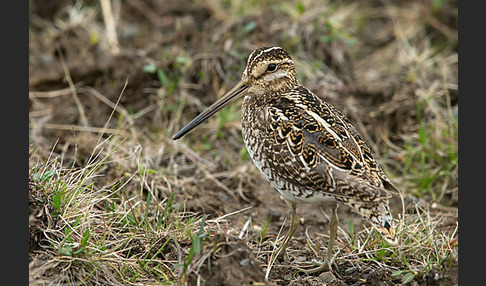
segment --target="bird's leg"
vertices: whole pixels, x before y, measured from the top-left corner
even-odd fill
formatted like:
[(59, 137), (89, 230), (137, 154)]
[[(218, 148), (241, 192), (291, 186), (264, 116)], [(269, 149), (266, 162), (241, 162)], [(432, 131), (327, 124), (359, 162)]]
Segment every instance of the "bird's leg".
[(332, 214), (330, 222), (330, 229), (329, 231), (330, 233), (328, 245), (324, 262), (320, 264), (317, 268), (310, 269), (306, 269), (298, 268), (299, 271), (309, 274), (317, 272), (326, 271), (330, 271), (331, 269), (331, 261), (333, 245), (336, 237), (339, 222), (337, 212), (337, 204), (332, 206)]
[(290, 227), (287, 234), (286, 235), (283, 242), (278, 249), (274, 252), (273, 252), (270, 260), (270, 264), (271, 266), (278, 257), (286, 259), (287, 257), (286, 247), (292, 236), (298, 227), (299, 224), (298, 219), (296, 212), (296, 204), (285, 200), (291, 211), (291, 218)]
[(332, 207), (332, 215), (330, 223), (330, 236), (328, 244), (328, 248), (326, 252), (326, 256), (324, 264), (327, 264), (329, 269), (330, 269), (330, 260), (332, 256), (332, 252), (333, 246), (336, 236), (339, 223), (339, 221), (337, 213), (337, 205), (336, 205)]

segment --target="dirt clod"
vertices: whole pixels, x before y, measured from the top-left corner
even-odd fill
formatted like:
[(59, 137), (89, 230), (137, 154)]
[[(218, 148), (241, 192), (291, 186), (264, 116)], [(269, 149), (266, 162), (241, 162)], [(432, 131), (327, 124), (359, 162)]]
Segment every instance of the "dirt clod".
[(198, 281), (204, 285), (255, 285), (255, 283), (265, 283), (264, 274), (261, 265), (256, 259), (250, 248), (246, 245), (244, 241), (234, 238), (229, 238), (222, 235), (215, 235), (203, 243), (202, 248), (202, 253), (210, 253), (209, 257), (204, 256), (192, 263), (199, 267), (193, 270), (188, 277), (188, 281), (189, 285), (199, 285)]
[(333, 273), (329, 271), (321, 273), (318, 277), (324, 283), (331, 283), (336, 281), (336, 277), (332, 274)]

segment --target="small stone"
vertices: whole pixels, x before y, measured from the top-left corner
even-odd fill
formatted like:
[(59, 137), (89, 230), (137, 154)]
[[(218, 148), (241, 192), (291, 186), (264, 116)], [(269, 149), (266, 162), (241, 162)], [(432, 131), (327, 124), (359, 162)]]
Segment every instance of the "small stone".
[(250, 262), (250, 260), (248, 259), (245, 259), (241, 260), (239, 264), (242, 266), (248, 266)]
[(345, 274), (350, 274), (354, 272), (359, 268), (355, 266), (356, 267), (351, 267), (345, 270)]
[(323, 283), (331, 283), (336, 281), (336, 277), (331, 273), (333, 272), (328, 271), (326, 272), (321, 273), (318, 277)]
[(307, 257), (305, 256), (299, 256), (295, 259), (298, 260), (300, 262), (302, 262), (307, 261)]

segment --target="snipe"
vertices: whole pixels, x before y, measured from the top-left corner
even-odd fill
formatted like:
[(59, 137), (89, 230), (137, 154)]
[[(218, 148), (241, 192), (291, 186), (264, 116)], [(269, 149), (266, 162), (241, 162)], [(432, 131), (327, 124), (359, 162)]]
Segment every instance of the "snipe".
[(330, 224), (330, 233), (327, 251), (324, 261), (319, 267), (312, 269), (299, 269), (307, 273), (330, 270), (332, 249), (338, 226), (337, 208), (340, 203), (346, 205), (367, 219), (386, 240), (396, 244), (395, 226), (389, 207), (388, 201), (392, 194), (398, 192), (372, 156), (370, 149), (360, 136), (357, 130), (343, 114), (328, 103), (324, 102), (308, 89), (300, 84), (297, 79), (293, 60), (285, 50), (279, 47), (265, 47), (256, 50), (250, 54), (246, 67), (239, 83), (221, 98), (201, 113), (175, 135), (173, 139), (179, 139), (209, 117), (234, 100), (245, 95), (242, 105), (242, 132), (245, 144), (250, 156), (257, 167), (282, 196), (291, 210), (291, 218), (290, 227), (280, 247), (272, 254), (271, 263), (278, 257), (286, 254), (286, 246), (299, 225), (296, 210), (297, 203), (310, 203), (330, 206), (332, 213)]

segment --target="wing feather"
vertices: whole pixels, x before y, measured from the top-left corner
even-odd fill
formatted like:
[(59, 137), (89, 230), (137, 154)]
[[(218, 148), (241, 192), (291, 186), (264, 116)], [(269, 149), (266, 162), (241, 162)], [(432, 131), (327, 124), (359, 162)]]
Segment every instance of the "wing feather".
[(302, 87), (295, 91), (295, 96), (290, 95), (281, 98), (276, 102), (266, 107), (267, 124), (273, 132), (267, 132), (267, 152), (273, 153), (272, 158), (276, 169), (284, 179), (302, 188), (344, 197), (359, 196), (373, 198), (387, 198), (391, 195), (387, 191), (397, 191), (383, 172), (372, 156), (369, 148), (361, 138), (358, 132), (344, 115), (329, 104), (323, 102), (315, 95), (306, 88)]

